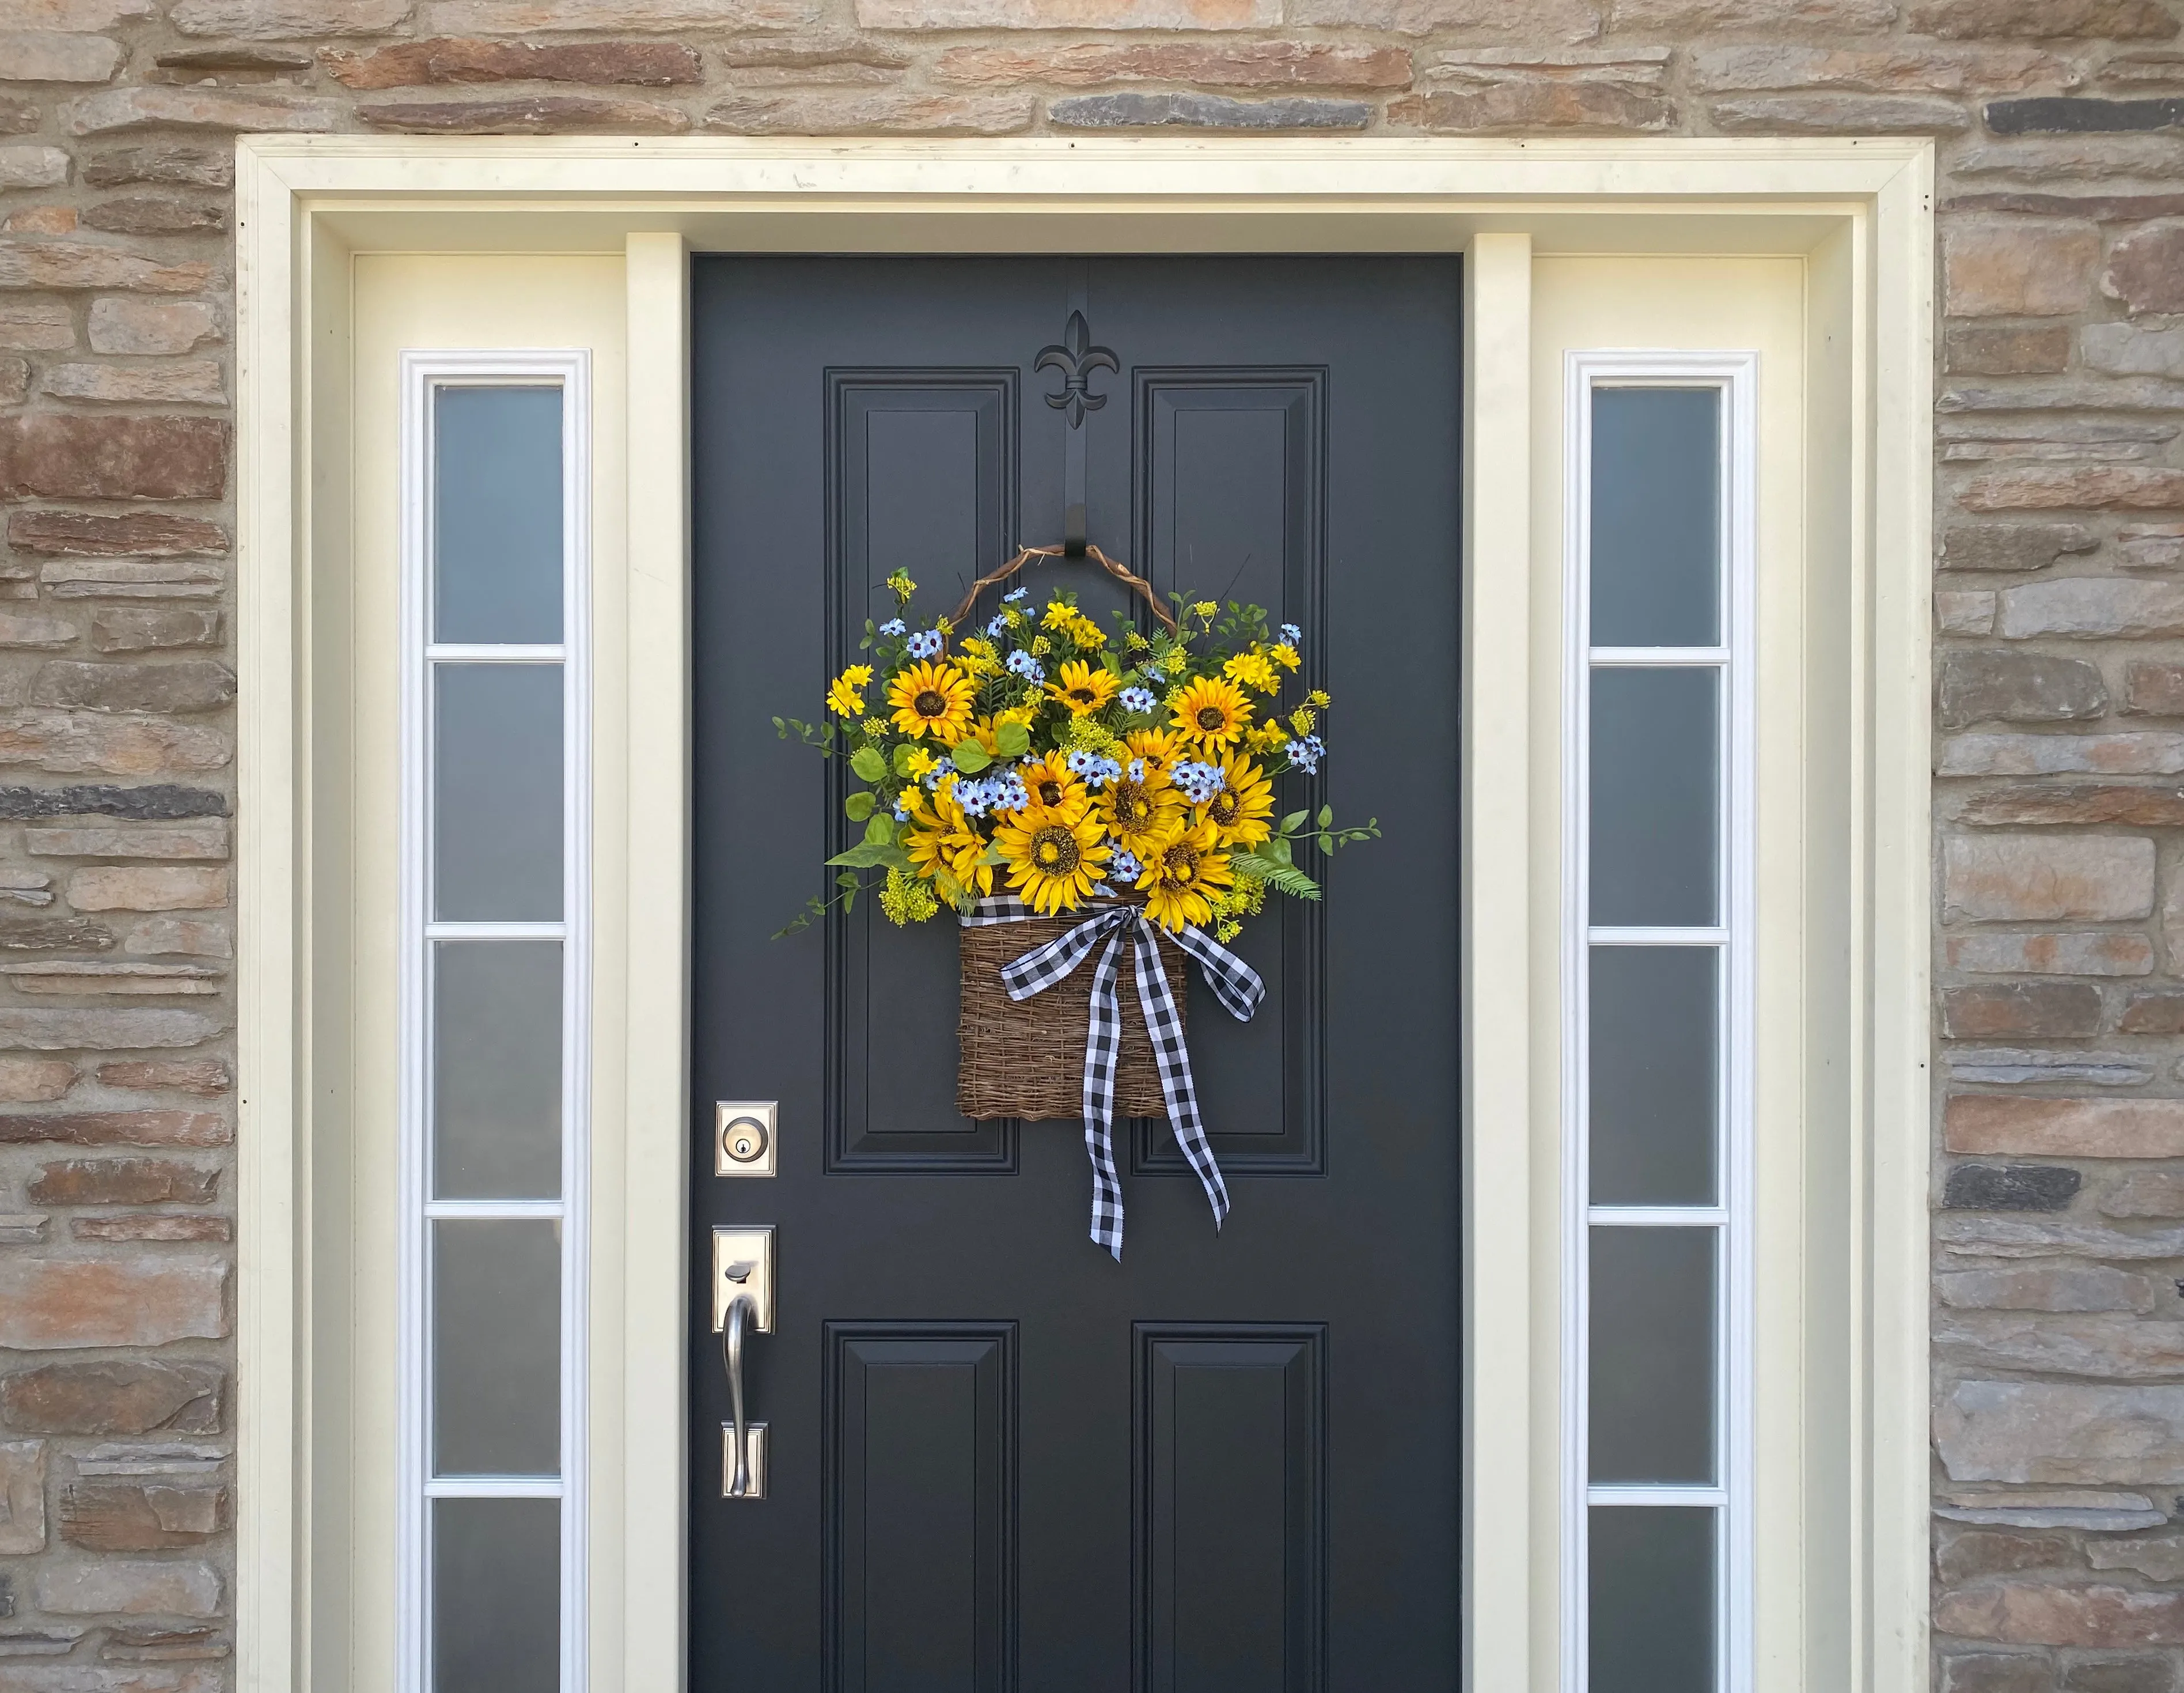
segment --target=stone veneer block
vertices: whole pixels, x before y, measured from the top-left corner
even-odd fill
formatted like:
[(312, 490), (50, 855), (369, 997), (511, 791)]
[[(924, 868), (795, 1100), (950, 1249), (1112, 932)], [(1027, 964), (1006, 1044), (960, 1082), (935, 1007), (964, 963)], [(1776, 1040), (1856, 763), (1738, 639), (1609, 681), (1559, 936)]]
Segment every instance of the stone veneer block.
[(229, 1333), (225, 1298), (229, 1270), (225, 1261), (137, 1256), (95, 1259), (0, 1260), (0, 1346), (27, 1351), (100, 1347), (156, 1346), (186, 1339), (217, 1339)]
[(2152, 840), (2131, 837), (1952, 834), (1943, 843), (1943, 913), (1945, 921), (2118, 921), (2148, 917), (2153, 910), (2155, 855)]
[(1947, 1100), (1944, 1120), (1944, 1142), (1952, 1152), (2039, 1156), (2153, 1159), (2184, 1156), (2184, 1100), (2145, 1100), (2119, 1098), (2031, 1099), (1986, 1095), (1958, 1095)]
[(61, 1615), (148, 1614), (208, 1618), (220, 1613), (222, 1588), (219, 1575), (209, 1564), (196, 1561), (109, 1560), (92, 1563), (63, 1565), (43, 1571), (35, 1584), (36, 1601), (42, 1609)]
[(856, 21), (861, 28), (888, 30), (1044, 29), (1204, 31), (1276, 28), (1283, 23), (1280, 0), (855, 0)]
[(25, 1555), (43, 1551), (47, 1541), (45, 1499), (46, 1459), (44, 1441), (0, 1440), (0, 1555)]
[(2130, 1483), (2173, 1485), (2184, 1482), (2184, 1386), (2098, 1385), (1992, 1379), (1960, 1381), (1944, 1396), (1936, 1417), (1936, 1445), (1948, 1474), (1955, 1480), (2086, 1484)]

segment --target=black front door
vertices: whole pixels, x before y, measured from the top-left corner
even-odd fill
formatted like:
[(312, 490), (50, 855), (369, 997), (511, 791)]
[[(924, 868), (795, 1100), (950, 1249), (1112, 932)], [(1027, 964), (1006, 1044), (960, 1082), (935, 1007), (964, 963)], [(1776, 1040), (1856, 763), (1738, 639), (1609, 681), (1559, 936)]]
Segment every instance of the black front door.
[[(702, 259), (694, 274), (695, 874), (690, 1599), (694, 1693), (1300, 1693), (1455, 1687), (1460, 1597), (1457, 915), (1458, 274), (1447, 258)], [(814, 752), (776, 738), (773, 716), (817, 717), (818, 695), (905, 566), (928, 622), (1018, 546), (1062, 538), (1067, 421), (1035, 360), (1078, 304), (1121, 368), (1095, 375), (1083, 438), (1089, 539), (1167, 591), (1257, 603), (1293, 624), (1333, 701), (1323, 774), (1282, 797), (1385, 829), (1325, 867), (1326, 899), (1263, 919), (1237, 944), (1269, 990), (1251, 1024), (1224, 1016), (1192, 966), (1190, 1039), (1201, 1104), (1234, 1206), (1221, 1230), (1162, 1122), (1116, 1125), (1128, 1233), (1119, 1264), (1087, 1239), (1091, 1180), (1080, 1124), (971, 1122), (956, 1113), (957, 931), (944, 920), (899, 930), (869, 903), (788, 938), (769, 938), (831, 877), (820, 861), (846, 842), (832, 772)], [(713, 1228), (773, 1225), (777, 1320), (746, 1345), (749, 1415), (768, 1424), (765, 1498), (722, 1499), (721, 1430), (730, 1405), (710, 1295)], [(716, 1176), (712, 1101), (779, 1101), (772, 1179)], [(1059, 564), (1093, 609), (1120, 602), (1091, 566)]]

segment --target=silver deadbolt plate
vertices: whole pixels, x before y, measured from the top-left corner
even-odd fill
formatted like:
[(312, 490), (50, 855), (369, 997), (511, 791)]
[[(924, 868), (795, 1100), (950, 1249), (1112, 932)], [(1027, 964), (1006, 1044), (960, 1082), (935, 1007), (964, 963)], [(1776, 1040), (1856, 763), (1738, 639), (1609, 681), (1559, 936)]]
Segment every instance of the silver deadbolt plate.
[(749, 1296), (755, 1310), (748, 1323), (754, 1332), (771, 1334), (774, 1328), (774, 1230), (772, 1225), (739, 1228), (716, 1228), (713, 1232), (712, 1300), (712, 1330), (722, 1333), (730, 1304), (739, 1294)]
[(777, 1101), (723, 1101), (716, 1103), (715, 1130), (716, 1174), (722, 1177), (773, 1177), (776, 1173), (776, 1141)]

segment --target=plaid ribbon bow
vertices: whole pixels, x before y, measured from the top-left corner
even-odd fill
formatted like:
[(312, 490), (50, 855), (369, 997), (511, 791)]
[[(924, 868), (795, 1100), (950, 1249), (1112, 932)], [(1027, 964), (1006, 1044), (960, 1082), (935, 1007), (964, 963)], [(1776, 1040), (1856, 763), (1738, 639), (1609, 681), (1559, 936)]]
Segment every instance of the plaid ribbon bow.
[[(1001, 970), (1002, 981), (1014, 1000), (1023, 1001), (1065, 979), (1105, 939), (1092, 980), (1083, 1098), (1087, 1150), (1095, 1177), (1089, 1238), (1120, 1261), (1123, 1229), (1123, 1205), (1112, 1147), (1113, 1085), (1123, 1030), (1117, 989), (1123, 943), (1133, 942), (1139, 995), (1175, 1137), (1210, 1200), (1217, 1229), (1230, 1208), (1225, 1186), (1201, 1121), (1180, 1016), (1161, 959), (1155, 926), (1138, 906), (1124, 905), (1103, 910), (1054, 939), (1017, 958)], [(1250, 966), (1195, 927), (1186, 927), (1173, 938), (1199, 963), (1222, 1006), (1240, 1021), (1249, 1021), (1265, 996), (1264, 983)], [(1026, 921), (1037, 914), (1014, 895), (984, 898), (960, 921), (967, 927)]]

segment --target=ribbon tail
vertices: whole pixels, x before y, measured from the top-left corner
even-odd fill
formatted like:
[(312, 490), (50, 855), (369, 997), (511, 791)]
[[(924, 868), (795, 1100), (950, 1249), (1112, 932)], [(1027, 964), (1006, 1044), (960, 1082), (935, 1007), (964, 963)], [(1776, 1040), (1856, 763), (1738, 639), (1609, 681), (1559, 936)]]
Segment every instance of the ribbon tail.
[(1263, 981), (1248, 964), (1195, 926), (1185, 926), (1174, 938), (1184, 951), (1199, 961), (1206, 980), (1226, 1011), (1239, 1022), (1250, 1022), (1266, 995)]
[(1173, 1133), (1206, 1195), (1218, 1229), (1229, 1211), (1229, 1200), (1223, 1179), (1201, 1121), (1181, 1020), (1159, 954), (1156, 932), (1141, 916), (1134, 922), (1135, 964), (1139, 1001), (1159, 1072)]
[(1083, 1096), (1086, 1148), (1094, 1178), (1089, 1238), (1120, 1262), (1123, 1234), (1123, 1201), (1114, 1156), (1112, 1128), (1113, 1084), (1121, 1042), (1121, 1022), (1117, 989), (1120, 950), (1128, 929), (1117, 924), (1096, 963), (1091, 985)]

